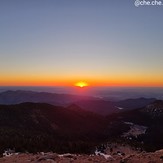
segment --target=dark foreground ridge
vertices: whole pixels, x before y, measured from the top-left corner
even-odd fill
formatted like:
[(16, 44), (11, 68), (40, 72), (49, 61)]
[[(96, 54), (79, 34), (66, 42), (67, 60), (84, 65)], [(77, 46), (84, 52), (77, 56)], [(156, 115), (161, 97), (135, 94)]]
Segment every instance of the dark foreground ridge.
[[(162, 127), (163, 119), (163, 101), (157, 100), (141, 108), (128, 110), (121, 112), (112, 114), (105, 117), (82, 109), (78, 106), (74, 104), (67, 107), (55, 106), (44, 103), (32, 103), (30, 102), (12, 105), (0, 105), (0, 151), (1, 155), (6, 149), (13, 149), (18, 152), (25, 152), (27, 151), (32, 153), (52, 151), (58, 153), (68, 153), (66, 152), (75, 153), (94, 153), (96, 147), (102, 151), (107, 147), (106, 143), (122, 143), (122, 142), (142, 151), (144, 150), (148, 152), (158, 150), (163, 148), (163, 125)], [(102, 148), (99, 146), (103, 144)]]
[(89, 152), (92, 147), (100, 140), (105, 139), (106, 135), (105, 130), (107, 126), (107, 122), (102, 116), (89, 112), (84, 111), (77, 106), (76, 105), (72, 105), (66, 108), (55, 106), (49, 104), (39, 103), (21, 103), (23, 104), (9, 105), (0, 105), (0, 145), (1, 143), (0, 149), (1, 153), (8, 148), (13, 148), (19, 151), (23, 151), (36, 152), (40, 151), (75, 152)]

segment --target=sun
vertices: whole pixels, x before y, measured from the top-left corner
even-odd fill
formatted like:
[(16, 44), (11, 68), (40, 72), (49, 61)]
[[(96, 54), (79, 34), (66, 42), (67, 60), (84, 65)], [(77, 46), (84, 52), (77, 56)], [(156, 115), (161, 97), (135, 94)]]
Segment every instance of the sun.
[(76, 83), (75, 82), (75, 86), (82, 88), (88, 86), (88, 83), (81, 81)]

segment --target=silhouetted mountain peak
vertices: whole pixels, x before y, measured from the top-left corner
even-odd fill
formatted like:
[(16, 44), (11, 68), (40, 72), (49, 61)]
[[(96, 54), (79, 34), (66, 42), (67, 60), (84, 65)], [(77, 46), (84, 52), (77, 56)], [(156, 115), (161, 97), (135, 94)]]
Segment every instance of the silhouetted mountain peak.
[(116, 105), (122, 108), (127, 109), (131, 109), (129, 110), (141, 108), (147, 106), (149, 104), (150, 104), (156, 100), (155, 98), (148, 98), (140, 97), (142, 98), (132, 99), (128, 99), (117, 102), (116, 101)]
[(146, 106), (143, 110), (145, 112), (149, 114), (154, 117), (159, 117), (157, 116), (163, 115), (163, 101), (161, 100), (157, 100), (152, 103)]

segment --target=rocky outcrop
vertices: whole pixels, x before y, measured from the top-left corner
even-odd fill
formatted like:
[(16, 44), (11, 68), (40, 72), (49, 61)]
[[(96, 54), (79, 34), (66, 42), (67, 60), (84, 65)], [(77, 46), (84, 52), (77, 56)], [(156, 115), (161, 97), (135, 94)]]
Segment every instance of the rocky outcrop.
[(102, 155), (81, 155), (73, 154), (67, 153), (69, 154), (64, 154), (60, 155), (55, 153), (41, 153), (33, 155), (34, 154), (21, 154), (13, 155), (8, 157), (4, 157), (0, 158), (0, 163), (11, 163), (15, 162), (20, 163), (71, 163), (109, 163), (107, 162), (116, 163), (140, 163), (138, 162), (147, 163), (151, 162), (162, 163), (163, 161), (163, 150), (160, 150), (155, 152), (149, 153), (145, 152), (129, 154), (130, 155), (115, 155), (112, 157), (105, 157)]

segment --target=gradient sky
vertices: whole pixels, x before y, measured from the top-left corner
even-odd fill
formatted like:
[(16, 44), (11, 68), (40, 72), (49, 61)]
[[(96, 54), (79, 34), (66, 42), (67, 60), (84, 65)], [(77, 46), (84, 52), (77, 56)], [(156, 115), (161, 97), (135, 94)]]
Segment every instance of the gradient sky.
[(0, 85), (72, 85), (74, 82), (82, 80), (87, 82), (91, 85), (97, 85), (146, 86), (163, 86), (163, 6), (146, 6), (134, 7), (134, 0), (57, 0), (0, 0)]

